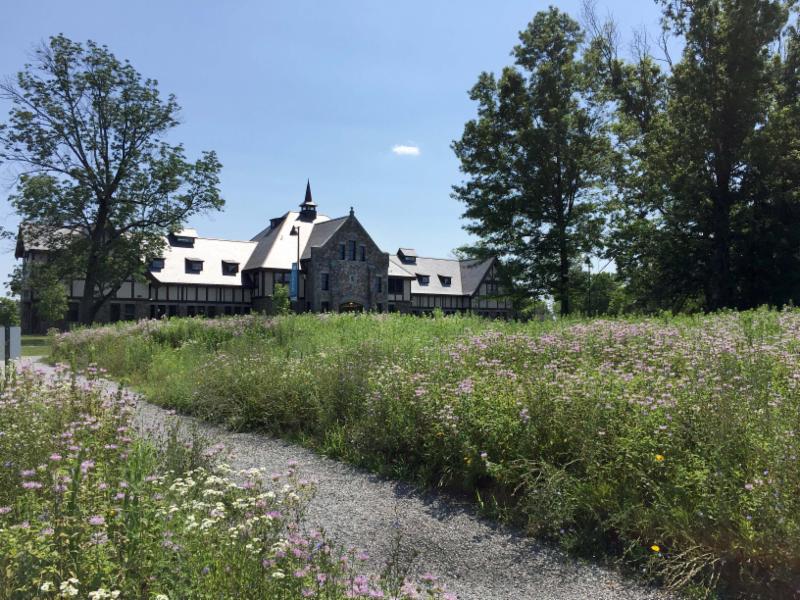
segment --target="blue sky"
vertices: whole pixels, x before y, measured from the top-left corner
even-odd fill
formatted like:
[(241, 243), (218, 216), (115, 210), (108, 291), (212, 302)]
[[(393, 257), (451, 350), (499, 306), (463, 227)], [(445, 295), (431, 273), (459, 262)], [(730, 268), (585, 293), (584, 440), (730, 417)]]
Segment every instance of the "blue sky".
[[(402, 245), (416, 248), (421, 255), (446, 256), (470, 239), (462, 229), (462, 205), (450, 198), (451, 186), (462, 179), (450, 145), (476, 110), (466, 94), (482, 70), (498, 71), (508, 63), (519, 32), (549, 2), (505, 0), (407, 1), (274, 2), (146, 1), (139, 2), (39, 0), (6, 4), (0, 24), (0, 77), (14, 75), (30, 57), (34, 46), (58, 32), (78, 41), (90, 39), (107, 45), (120, 58), (127, 58), (141, 74), (158, 80), (162, 93), (174, 93), (182, 107), (181, 123), (172, 137), (184, 143), (191, 158), (206, 148), (216, 150), (223, 165), (221, 185), (226, 204), (224, 212), (192, 220), (201, 235), (248, 240), (272, 218), (300, 204), (308, 177), (321, 212), (333, 217), (344, 215), (351, 205), (379, 246), (390, 252)], [(599, 13), (612, 12), (623, 34), (642, 27), (658, 32), (659, 7), (650, 1), (598, 0)], [(18, 221), (7, 201), (13, 179), (10, 168), (0, 165), (0, 224), (13, 228)], [(0, 279), (4, 282), (14, 263), (13, 247), (0, 247)], [(553, 3), (578, 18), (580, 0), (564, 0)], [(392, 152), (397, 145), (418, 148), (418, 154)], [(6, 119), (9, 107), (0, 100), (0, 122)]]

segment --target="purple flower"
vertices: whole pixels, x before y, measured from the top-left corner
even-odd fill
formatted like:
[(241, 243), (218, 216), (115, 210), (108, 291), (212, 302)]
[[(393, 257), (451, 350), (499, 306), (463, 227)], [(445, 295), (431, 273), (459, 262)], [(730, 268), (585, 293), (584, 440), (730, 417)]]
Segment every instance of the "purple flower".
[(85, 460), (81, 463), (80, 468), (82, 473), (86, 474), (90, 469), (94, 468), (95, 464), (96, 463), (92, 460)]
[(54, 453), (50, 455), (50, 460), (55, 462), (63, 460), (61, 455), (57, 453)]
[(90, 517), (88, 521), (90, 525), (96, 526), (100, 526), (104, 524), (105, 524), (105, 520), (103, 516), (99, 515), (94, 515)]
[(27, 482), (23, 482), (22, 487), (25, 489), (33, 490), (34, 489), (40, 489), (43, 487), (41, 483), (36, 481), (25, 481)]

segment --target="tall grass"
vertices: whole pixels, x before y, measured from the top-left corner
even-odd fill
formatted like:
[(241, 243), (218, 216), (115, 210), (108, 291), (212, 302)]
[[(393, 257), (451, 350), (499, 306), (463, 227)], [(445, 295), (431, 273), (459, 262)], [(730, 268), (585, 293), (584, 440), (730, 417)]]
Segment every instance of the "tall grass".
[(213, 460), (222, 448), (203, 444), (203, 439), (179, 436), (177, 426), (167, 427), (159, 441), (141, 438), (131, 429), (132, 401), (123, 393), (109, 394), (91, 381), (80, 381), (64, 373), (51, 379), (26, 368), (0, 381), (0, 600), (26, 600), (31, 598), (146, 599), (151, 600), (271, 598), (289, 600), (312, 597), (333, 600), (382, 597), (407, 600), (452, 598), (430, 576), (418, 585), (404, 576), (379, 577), (363, 575), (365, 555), (340, 549), (304, 522), (304, 509), (314, 490), (313, 484), (303, 480), (291, 463), (285, 472), (267, 476), (257, 468), (237, 473)]
[(179, 320), (68, 334), (55, 340), (54, 355), (78, 363), (94, 360), (143, 387), (154, 401), (238, 428), (257, 429), (293, 437), (324, 452), (383, 472), (473, 494), (486, 512), (524, 524), (533, 534), (554, 539), (576, 552), (618, 557), (671, 587), (698, 593), (791, 595), (800, 581), (800, 312), (760, 310), (700, 317), (525, 324), (492, 322), (466, 317), (422, 319), (399, 316), (289, 316), (270, 321), (257, 316), (212, 322)]

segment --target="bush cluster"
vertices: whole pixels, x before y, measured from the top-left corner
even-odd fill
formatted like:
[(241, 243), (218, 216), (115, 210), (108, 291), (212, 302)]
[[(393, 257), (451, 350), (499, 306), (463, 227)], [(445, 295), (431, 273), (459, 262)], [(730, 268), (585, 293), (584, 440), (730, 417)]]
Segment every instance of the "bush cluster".
[[(249, 325), (173, 321), (157, 325), (164, 331), (194, 330), (177, 344), (154, 340), (153, 334), (131, 333), (152, 326), (132, 325), (124, 335), (85, 334), (90, 342), (67, 336), (57, 342), (56, 351), (75, 360), (98, 359), (141, 384), (154, 401), (238, 428), (258, 429), (291, 436), (330, 454), (387, 473), (473, 494), (487, 512), (522, 523), (534, 534), (555, 539), (577, 552), (619, 557), (672, 587), (703, 592), (720, 589), (735, 593), (790, 594), (800, 577), (800, 386), (800, 311), (756, 311), (697, 317), (525, 324), (491, 322), (465, 317), (422, 319), (399, 316), (292, 316), (269, 321), (250, 316)], [(202, 329), (236, 331), (211, 348)]]
[(111, 394), (93, 383), (63, 374), (51, 379), (25, 368), (0, 383), (0, 599), (9, 600), (36, 598), (157, 599), (324, 598), (334, 600), (349, 598), (445, 599), (449, 597), (431, 575), (420, 582), (364, 575), (366, 554), (338, 549), (322, 532), (304, 525), (304, 509), (314, 490), (314, 483), (302, 479), (291, 462), (283, 473), (266, 474), (256, 468), (238, 473), (213, 459), (223, 448), (179, 435), (177, 426), (164, 429), (159, 440), (142, 439), (131, 429), (132, 401), (123, 393)]

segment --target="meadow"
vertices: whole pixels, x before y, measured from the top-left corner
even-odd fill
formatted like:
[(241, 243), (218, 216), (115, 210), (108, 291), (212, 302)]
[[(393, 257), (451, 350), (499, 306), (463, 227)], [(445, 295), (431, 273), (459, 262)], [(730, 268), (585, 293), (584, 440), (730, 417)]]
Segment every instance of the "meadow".
[[(140, 437), (132, 427), (133, 401), (127, 394), (110, 392), (92, 380), (78, 379), (64, 367), (56, 377), (46, 377), (30, 368), (9, 371), (0, 384), (0, 600), (73, 598), (153, 600), (271, 598), (286, 600), (302, 598), (382, 598), (444, 600), (449, 597), (430, 575), (418, 583), (398, 577), (398, 569), (378, 576), (363, 573), (365, 553), (340, 549), (304, 519), (305, 507), (315, 490), (292, 463), (281, 473), (267, 474), (255, 469), (235, 473), (218, 459), (225, 449), (206, 443), (201, 436), (179, 435), (176, 423), (167, 426), (159, 440)], [(92, 366), (87, 373), (96, 377), (103, 371)]]
[(515, 323), (493, 322), (471, 317), (416, 318), (397, 315), (301, 315), (270, 319), (256, 315), (215, 320), (183, 319), (99, 327), (53, 336), (53, 357), (79, 368), (95, 363), (144, 391), (151, 401), (238, 429), (258, 430), (288, 437), (329, 455), (393, 476), (472, 496), (485, 514), (522, 525), (533, 535), (551, 539), (581, 556), (603, 557), (691, 596), (792, 597), (800, 583), (800, 311), (764, 311), (640, 319)]

